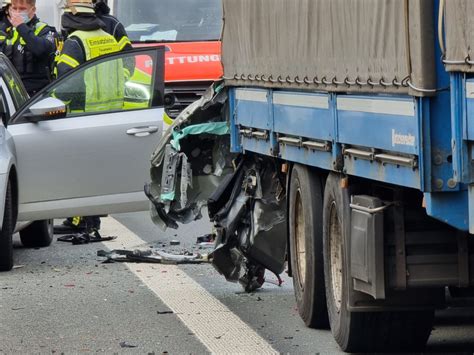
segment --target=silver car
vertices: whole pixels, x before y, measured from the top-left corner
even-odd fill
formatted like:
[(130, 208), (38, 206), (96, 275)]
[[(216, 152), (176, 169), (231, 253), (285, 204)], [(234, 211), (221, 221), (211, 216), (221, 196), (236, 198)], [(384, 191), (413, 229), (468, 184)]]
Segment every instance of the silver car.
[[(21, 233), (21, 239), (26, 246), (47, 246), (51, 241), (51, 225), (48, 220), (76, 215), (93, 215), (148, 210), (148, 201), (142, 189), (149, 176), (149, 158), (161, 135), (163, 110), (164, 74), (164, 48), (157, 47), (129, 51), (102, 57), (84, 64), (54, 82), (30, 99), (12, 65), (4, 55), (0, 54), (0, 161), (0, 231), (0, 270), (12, 269), (12, 235), (15, 226), (27, 221), (37, 221), (27, 226)], [(100, 90), (93, 95), (106, 97), (107, 93), (100, 93), (101, 84), (96, 88), (86, 87), (84, 78), (95, 72), (97, 82), (111, 80), (111, 77), (100, 77), (107, 65), (116, 67), (118, 62), (123, 70), (123, 88), (124, 100), (122, 109), (96, 109), (93, 113), (83, 107), (87, 90)]]

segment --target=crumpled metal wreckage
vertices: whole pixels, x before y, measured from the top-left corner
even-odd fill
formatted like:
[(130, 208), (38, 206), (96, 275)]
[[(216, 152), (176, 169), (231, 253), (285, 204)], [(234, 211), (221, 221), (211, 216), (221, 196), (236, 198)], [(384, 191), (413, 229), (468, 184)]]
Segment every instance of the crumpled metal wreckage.
[(197, 101), (192, 104), (177, 117), (172, 125), (165, 133), (152, 157), (151, 183), (145, 186), (145, 192), (152, 203), (151, 212), (152, 220), (164, 230), (168, 228), (178, 229), (179, 223), (185, 224), (202, 218), (202, 208), (207, 207), (210, 219), (214, 224), (216, 236), (215, 249), (209, 256), (213, 265), (228, 281), (240, 282), (246, 291), (251, 292), (263, 285), (265, 268), (276, 274), (280, 281), (279, 274), (283, 271), (287, 254), (286, 183), (287, 178), (279, 161), (261, 158), (247, 154), (243, 155), (230, 153), (229, 112), (227, 105), (227, 92), (221, 83), (216, 83)]
[(103, 263), (124, 262), (129, 262), (171, 264), (199, 264), (208, 262), (207, 255), (196, 254), (188, 255), (171, 254), (160, 250), (140, 250), (113, 250), (109, 251), (101, 250), (97, 251), (97, 256), (107, 258)]

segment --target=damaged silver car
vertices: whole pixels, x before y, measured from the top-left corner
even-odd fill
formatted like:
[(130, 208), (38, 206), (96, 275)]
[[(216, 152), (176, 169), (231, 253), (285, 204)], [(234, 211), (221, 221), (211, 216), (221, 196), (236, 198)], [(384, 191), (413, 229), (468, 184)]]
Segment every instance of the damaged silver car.
[(246, 291), (250, 292), (262, 286), (266, 268), (278, 276), (283, 271), (287, 254), (286, 185), (285, 167), (278, 161), (265, 160), (250, 154), (231, 153), (229, 123), (227, 103), (227, 91), (222, 84), (217, 83), (199, 100), (188, 107), (175, 121), (165, 134), (152, 158), (151, 183), (144, 188), (152, 204), (152, 220), (163, 229), (170, 228), (178, 228), (179, 223), (188, 223), (202, 218), (202, 211), (207, 209), (216, 237), (215, 248), (210, 257), (214, 266), (228, 281), (240, 282)]

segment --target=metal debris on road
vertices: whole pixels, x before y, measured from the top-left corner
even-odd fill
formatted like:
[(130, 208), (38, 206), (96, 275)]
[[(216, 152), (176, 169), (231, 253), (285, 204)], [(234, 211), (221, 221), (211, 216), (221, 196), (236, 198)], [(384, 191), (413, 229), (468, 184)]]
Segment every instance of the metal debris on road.
[(214, 243), (215, 239), (215, 235), (213, 234), (206, 234), (208, 235), (201, 236), (197, 238), (196, 243), (196, 244), (205, 243)]
[(196, 254), (186, 255), (190, 253), (180, 254), (171, 254), (163, 251), (146, 249), (148, 250), (116, 250), (108, 251), (100, 250), (97, 252), (97, 256), (107, 258), (103, 263), (122, 262), (143, 262), (150, 263), (173, 264), (198, 264), (208, 262), (207, 255)]
[(170, 243), (171, 247), (172, 246), (180, 245), (180, 241), (176, 240), (171, 240)]
[(133, 345), (125, 341), (121, 342), (118, 344), (122, 347), (120, 348), (135, 348), (139, 347), (137, 345)]
[(170, 310), (171, 311), (157, 311), (157, 314), (160, 315), (170, 314), (174, 314), (174, 312)]
[(57, 238), (58, 241), (65, 242), (70, 242), (74, 245), (79, 245), (100, 242), (114, 240), (118, 238), (116, 236), (112, 236), (102, 237), (100, 233), (98, 231), (94, 231), (91, 233), (74, 234), (62, 236)]

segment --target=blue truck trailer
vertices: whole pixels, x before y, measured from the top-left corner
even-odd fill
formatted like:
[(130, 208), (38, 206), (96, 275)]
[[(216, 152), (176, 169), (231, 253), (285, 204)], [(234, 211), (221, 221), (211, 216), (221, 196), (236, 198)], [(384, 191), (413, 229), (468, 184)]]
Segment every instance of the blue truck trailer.
[(202, 206), (206, 206), (216, 232), (216, 248), (211, 256), (216, 269), (230, 281), (239, 281), (249, 292), (263, 285), (265, 268), (278, 275), (284, 270), (286, 261), (293, 279), (297, 308), (307, 326), (330, 329), (342, 350), (353, 352), (423, 349), (431, 332), (435, 310), (445, 307), (447, 288), (453, 296), (474, 296), (474, 54), (470, 53), (474, 47), (474, 2), (467, 0), (293, 0), (224, 0), (223, 60), (224, 79), (178, 117), (153, 156), (152, 183), (145, 189), (153, 204), (152, 217), (159, 224), (168, 228), (200, 218)]

